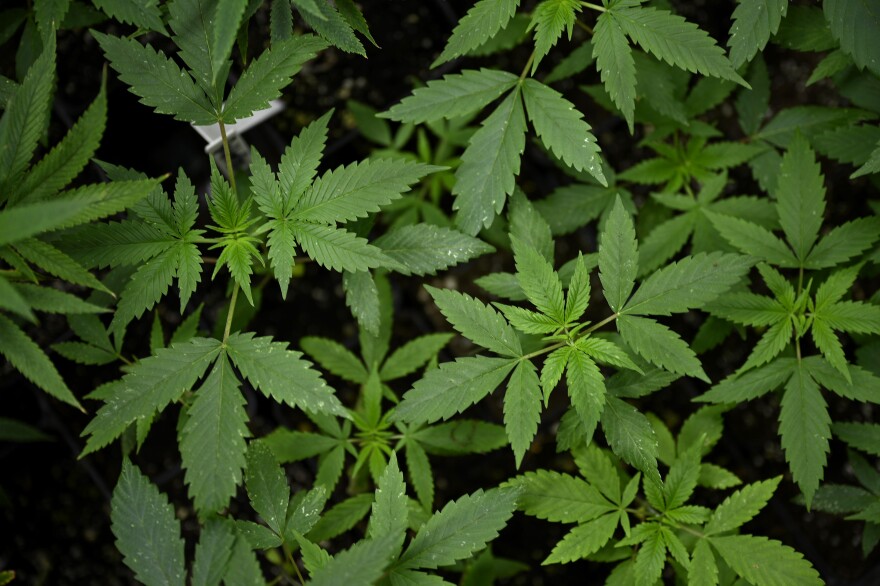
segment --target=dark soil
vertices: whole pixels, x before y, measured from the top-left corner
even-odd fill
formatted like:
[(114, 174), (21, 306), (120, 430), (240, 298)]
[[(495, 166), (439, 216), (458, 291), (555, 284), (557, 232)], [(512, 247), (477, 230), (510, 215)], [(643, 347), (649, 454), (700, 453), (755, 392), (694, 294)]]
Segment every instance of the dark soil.
[[(0, 444), (0, 487), (5, 497), (0, 503), (0, 569), (16, 569), (19, 583), (69, 585), (134, 583), (115, 548), (109, 522), (109, 498), (121, 465), (117, 446), (76, 460), (84, 442), (78, 438), (97, 406), (87, 401), (88, 416), (46, 397), (7, 365), (0, 368), (0, 393), (4, 398), (3, 415), (30, 422), (55, 438), (51, 443)], [(346, 99), (356, 99), (383, 110), (409, 93), (415, 80), (425, 81), (457, 68), (456, 62), (434, 71), (428, 69), (456, 21), (471, 4), (463, 1), (387, 2), (364, 0), (361, 4), (381, 49), (368, 47), (368, 59), (329, 50), (305, 68), (285, 94), (287, 112), (245, 137), (271, 161), (276, 161), (292, 135), (304, 124), (335, 107), (326, 169), (361, 158), (370, 152), (344, 112)], [(807, 511), (791, 502), (796, 494), (777, 436), (778, 399), (771, 396), (734, 409), (726, 417), (727, 432), (711, 458), (749, 482), (781, 474), (786, 477), (770, 506), (745, 529), (789, 543), (811, 560), (830, 586), (880, 584), (880, 558), (877, 553), (863, 560), (859, 541), (861, 524)], [(182, 168), (205, 191), (208, 167), (201, 140), (187, 125), (153, 113), (109, 73), (109, 120), (98, 158), (155, 176)], [(305, 276), (294, 281), (286, 303), (272, 284), (263, 291), (262, 311), (248, 328), (295, 344), (303, 335), (326, 335), (352, 348), (357, 344), (356, 327), (343, 301), (339, 277), (308, 265)], [(530, 563), (532, 570), (507, 582), (521, 585), (602, 583), (609, 567), (585, 562), (547, 567), (539, 565), (568, 528), (517, 514), (492, 547), (496, 555)], [(59, 90), (55, 100), (50, 145), (59, 139), (99, 91), (103, 58), (94, 40), (83, 30), (59, 36)], [(193, 542), (198, 530), (188, 503), (175, 440), (176, 414), (172, 408), (162, 415), (136, 461), (176, 505), (187, 539)], [(441, 503), (477, 489), (490, 487), (516, 474), (509, 449), (485, 456), (432, 460), (438, 482), (436, 502)], [(609, 116), (576, 89), (578, 84), (599, 82), (595, 71), (559, 87), (588, 115), (605, 154), (617, 169), (625, 168), (643, 156), (619, 120)], [(830, 85), (820, 84), (805, 92), (804, 81), (809, 73), (802, 56), (771, 47), (766, 54), (774, 81), (773, 108), (838, 100)], [(393, 277), (396, 320), (392, 347), (420, 334), (449, 328), (416, 279)], [(555, 427), (566, 406), (560, 392), (548, 410), (523, 469), (571, 469), (570, 461), (555, 452)], [(695, 407), (689, 400), (705, 389), (690, 381), (681, 381), (641, 402), (640, 409), (658, 414), (674, 430)], [(863, 213), (864, 199), (848, 186), (848, 170), (826, 162), (832, 224)], [(248, 409), (254, 434), (261, 435), (280, 425), (303, 425), (300, 415), (249, 393)], [(530, 148), (524, 162), (521, 183), (533, 199), (545, 196), (561, 179), (539, 151)], [(684, 13), (720, 39), (725, 39), (733, 2), (677, 2)], [(490, 271), (513, 268), (511, 260), (502, 254), (453, 269), (432, 283), (477, 293), (472, 280)], [(120, 374), (116, 367), (80, 368), (55, 355), (54, 361), (79, 397)], [(717, 381), (744, 361), (744, 343), (733, 339), (704, 358), (707, 373)], [(826, 396), (834, 420), (870, 420), (877, 417), (871, 408)], [(203, 330), (212, 330), (223, 291), (202, 284), (190, 306), (206, 302)], [(33, 334), (42, 347), (71, 337), (63, 320), (47, 318)], [(853, 483), (842, 447), (833, 443), (825, 480)], [(147, 353), (148, 320), (143, 318), (130, 333), (125, 352), (139, 357)], [(559, 246), (571, 255), (596, 243), (592, 226), (570, 237)], [(466, 415), (501, 422), (500, 392), (494, 398), (470, 410)], [(526, 59), (516, 51), (484, 63), (518, 72)], [(291, 481), (307, 484), (314, 473), (313, 466), (289, 466)], [(259, 13), (249, 34), (253, 44), (265, 36), (267, 14)], [(175, 302), (158, 307), (167, 324), (179, 321)], [(675, 327), (695, 333), (701, 317), (690, 314)], [(79, 179), (84, 182), (101, 181), (101, 171), (94, 165)], [(732, 113), (721, 107), (711, 114), (723, 126)], [(250, 515), (243, 493), (231, 508)], [(744, 177), (741, 193), (755, 189), (750, 179)], [(355, 389), (339, 388), (342, 398), (351, 398)], [(456, 352), (469, 350), (459, 341), (452, 346)], [(0, 55), (7, 60), (14, 37)], [(865, 181), (852, 188), (864, 191)]]

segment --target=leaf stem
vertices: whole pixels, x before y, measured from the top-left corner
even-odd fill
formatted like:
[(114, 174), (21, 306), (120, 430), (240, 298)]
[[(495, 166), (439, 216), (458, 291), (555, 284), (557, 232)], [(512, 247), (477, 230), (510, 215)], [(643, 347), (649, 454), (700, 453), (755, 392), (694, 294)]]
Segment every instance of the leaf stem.
[(521, 84), (527, 76), (529, 69), (530, 69), (535, 58), (536, 52), (533, 50), (526, 63), (519, 77), (519, 83)]
[(580, 3), (583, 7), (595, 10), (601, 12), (607, 12), (606, 8), (602, 6), (588, 2), (582, 2)]
[[(561, 342), (558, 342), (540, 350), (535, 351), (520, 357), (519, 361), (527, 360), (550, 352), (569, 344), (571, 341), (565, 341)], [(579, 333), (575, 340), (582, 338), (603, 326), (615, 320), (619, 317), (619, 313), (615, 313), (610, 316), (584, 330), (585, 331)]]
[(592, 36), (593, 34), (594, 36), (594, 29), (590, 26), (586, 24), (579, 20), (575, 20), (575, 24), (584, 30)]
[(221, 120), (218, 121), (225, 158), (227, 168), (227, 172), (230, 184), (234, 193), (238, 196), (235, 179), (234, 169), (232, 165), (231, 153), (224, 122)]
[(228, 310), (222, 343), (224, 347), (227, 342), (230, 335), (231, 326), (239, 288), (239, 284), (235, 281), (233, 288)]
[(285, 544), (283, 548), (288, 562), (293, 567), (298, 579), (301, 585), (307, 583), (294, 559), (291, 551), (289, 547)]

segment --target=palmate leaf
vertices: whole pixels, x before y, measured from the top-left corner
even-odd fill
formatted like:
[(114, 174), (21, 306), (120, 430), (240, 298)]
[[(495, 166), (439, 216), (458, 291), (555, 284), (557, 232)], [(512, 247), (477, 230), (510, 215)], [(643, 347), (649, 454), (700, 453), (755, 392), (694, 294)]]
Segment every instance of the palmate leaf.
[(382, 575), (385, 568), (399, 549), (398, 539), (396, 535), (388, 533), (377, 538), (364, 540), (356, 543), (348, 549), (335, 555), (325, 565), (314, 572), (308, 582), (309, 586), (337, 586), (341, 584), (352, 586), (369, 586), (375, 583)]
[(818, 573), (812, 566), (799, 552), (777, 541), (758, 536), (746, 535), (735, 535), (722, 537), (713, 537), (708, 541), (732, 570), (757, 586), (786, 586), (792, 584), (808, 586), (825, 584)]
[(880, 454), (880, 426), (869, 423), (834, 423), (833, 430), (837, 437), (852, 447), (876, 456)]
[(722, 50), (708, 34), (683, 18), (668, 11), (651, 8), (634, 8), (627, 7), (612, 10), (612, 15), (623, 31), (646, 51), (670, 64), (694, 73), (731, 80), (748, 87), (747, 83), (740, 77)]
[(442, 79), (429, 81), (425, 87), (415, 89), (411, 95), (405, 98), (380, 116), (396, 121), (416, 124), (445, 118), (450, 119), (466, 115), (479, 110), (500, 97), (516, 84), (518, 77), (508, 72), (484, 68), (479, 70), (464, 70), (458, 74), (447, 74)]
[(247, 468), (245, 476), (248, 496), (252, 506), (266, 524), (278, 535), (283, 535), (288, 512), (288, 504), (290, 496), (290, 490), (287, 479), (282, 468), (267, 444), (262, 441), (254, 441), (247, 447), (246, 464)]
[[(334, 46), (344, 51), (366, 57), (365, 49), (354, 33), (354, 27), (334, 6), (325, 0), (316, 0), (304, 10), (300, 10), (300, 14), (309, 26), (315, 30), (320, 36)], [(307, 3), (301, 1), (295, 4), (299, 9)]]
[(562, 540), (555, 545), (550, 555), (541, 564), (567, 563), (582, 559), (599, 550), (611, 539), (618, 524), (619, 515), (615, 513), (611, 513), (577, 526), (564, 536)]
[(380, 207), (400, 198), (405, 191), (424, 176), (440, 169), (434, 166), (398, 159), (377, 159), (356, 163), (327, 172), (315, 181), (313, 185), (296, 204), (294, 214), (297, 219), (310, 222), (331, 223), (344, 222), (365, 217), (371, 213), (379, 211)]
[(634, 316), (622, 315), (617, 319), (617, 327), (625, 343), (648, 361), (674, 373), (692, 376), (710, 382), (695, 354), (677, 334), (665, 326), (653, 320)]
[(540, 62), (557, 42), (560, 37), (566, 29), (570, 40), (576, 18), (576, 14), (581, 8), (579, 3), (575, 0), (544, 0), (534, 10), (529, 28), (535, 30), (535, 56), (531, 71), (533, 76)]
[(419, 502), (425, 511), (429, 511), (433, 510), (434, 495), (434, 481), (429, 460), (425, 451), (418, 442), (406, 442), (406, 453), (405, 451), (406, 462), (410, 483), (414, 490)]
[(115, 20), (136, 26), (142, 29), (155, 31), (166, 34), (166, 30), (163, 22), (158, 0), (92, 0), (96, 7)]
[(631, 49), (621, 26), (611, 13), (603, 12), (598, 18), (593, 39), (593, 56), (605, 88), (614, 103), (625, 117), (631, 133), (634, 129), (634, 118), (636, 87), (636, 69)]
[(589, 441), (593, 434), (602, 414), (605, 404), (605, 390), (604, 379), (597, 365), (583, 352), (579, 350), (574, 350), (569, 353), (566, 371), (566, 378), (568, 390), (572, 405), (581, 421), (585, 438)]
[(492, 351), (505, 356), (522, 356), (522, 348), (516, 333), (495, 310), (476, 299), (453, 290), (444, 290), (426, 286), (426, 289), (432, 297), (440, 310), (454, 328), (471, 341)]
[(705, 535), (711, 535), (730, 531), (744, 524), (753, 518), (766, 506), (779, 484), (781, 477), (776, 477), (768, 480), (756, 482), (746, 486), (730, 495), (716, 508), (704, 529)]
[(734, 67), (738, 69), (743, 64), (751, 60), (758, 52), (763, 50), (771, 36), (775, 35), (779, 28), (782, 19), (786, 14), (789, 0), (740, 0), (732, 15), (733, 19), (727, 44), (730, 48), (730, 59)]
[[(22, 82), (9, 102), (0, 121), (0, 145), (4, 145), (0, 152), (0, 186), (5, 191), (16, 181), (26, 168), (48, 121), (50, 100), (55, 72), (55, 34), (49, 34), (42, 52), (29, 69)], [(5, 193), (0, 199), (5, 199)]]
[(562, 282), (550, 263), (533, 247), (518, 240), (515, 235), (511, 235), (511, 243), (513, 248), (517, 271), (517, 278), (528, 300), (542, 313), (550, 317), (559, 325), (563, 324), (565, 320), (565, 304), (562, 287)]
[(607, 181), (604, 176), (595, 137), (591, 132), (591, 127), (583, 120), (582, 115), (574, 106), (559, 93), (545, 85), (532, 79), (528, 79), (524, 82), (522, 90), (528, 117), (545, 146), (568, 165), (579, 171), (587, 171), (599, 181), (603, 186), (607, 186)]
[(449, 418), (480, 400), (499, 386), (516, 365), (519, 360), (508, 358), (492, 358), (476, 356), (441, 364), (438, 368), (428, 371), (424, 377), (415, 383), (412, 389), (405, 394), (402, 400), (395, 410), (393, 418), (414, 423), (427, 423)]
[(180, 435), (180, 449), (183, 466), (186, 471), (185, 481), (196, 509), (202, 516), (225, 508), (241, 480), (241, 472), (245, 465), (246, 437), (250, 435), (247, 425), (248, 416), (244, 409), (246, 401), (239, 389), (240, 383), (234, 373), (225, 354), (221, 354), (205, 381), (197, 392)]
[(287, 343), (273, 341), (271, 337), (255, 337), (252, 333), (232, 334), (227, 341), (227, 350), (230, 358), (241, 373), (261, 392), (277, 401), (317, 413), (323, 413), (348, 417), (347, 412), (317, 371), (313, 369), (311, 363), (303, 359), (301, 353), (287, 349)]
[(514, 15), (519, 5), (520, 0), (479, 0), (458, 23), (441, 54), (430, 66), (434, 68), (456, 57), (466, 54), (472, 50), (477, 48), (497, 34), (509, 21)]
[(176, 518), (173, 507), (151, 482), (126, 458), (123, 462), (121, 475), (112, 496), (111, 505), (112, 530), (116, 539), (116, 546), (124, 556), (124, 561), (135, 573), (138, 580), (148, 586), (183, 586), (186, 582), (184, 563), (184, 543), (180, 536), (180, 525)]
[(192, 586), (218, 586), (227, 574), (226, 573), (236, 536), (231, 525), (223, 520), (213, 519), (203, 526), (195, 552), (195, 557), (192, 569)]
[(417, 440), (424, 449), (431, 454), (446, 455), (459, 455), (473, 453), (485, 453), (502, 447), (507, 444), (504, 428), (498, 425), (477, 420), (460, 419), (449, 422), (422, 428), (412, 433), (412, 437)]
[(782, 357), (777, 359), (762, 367), (749, 371), (741, 376), (733, 375), (726, 378), (706, 392), (695, 399), (696, 401), (716, 403), (735, 403), (742, 402), (756, 398), (776, 389), (787, 382), (798, 367), (795, 359)]
[(350, 351), (339, 343), (329, 339), (309, 336), (301, 339), (300, 347), (324, 368), (330, 372), (347, 380), (361, 384), (365, 383), (368, 376), (367, 372), (361, 361)]
[(651, 425), (647, 418), (632, 406), (616, 397), (608, 396), (606, 404), (602, 417), (602, 425), (605, 436), (612, 450), (624, 460), (642, 472), (648, 480), (659, 484), (660, 480), (659, 472), (657, 468), (657, 457), (659, 453), (658, 441)]
[(290, 225), (290, 230), (305, 252), (321, 266), (337, 271), (345, 271), (358, 272), (382, 266), (388, 266), (390, 261), (380, 249), (367, 242), (367, 240), (356, 236), (352, 233), (345, 230), (326, 225), (303, 222), (298, 222)]
[(226, 124), (248, 117), (254, 112), (268, 107), (269, 101), (280, 96), (281, 89), (289, 84), (290, 80), (301, 68), (304, 63), (312, 58), (327, 46), (326, 42), (313, 35), (301, 35), (274, 45), (253, 61), (243, 73), (231, 90), (223, 106), (222, 119)]
[(810, 252), (804, 262), (805, 268), (816, 269), (828, 268), (845, 263), (868, 249), (880, 236), (880, 218), (874, 217), (867, 217), (853, 220), (834, 228), (819, 240)]
[(681, 260), (655, 272), (647, 278), (619, 313), (634, 315), (668, 315), (685, 312), (692, 308), (700, 307), (713, 300), (736, 284), (747, 274), (753, 263), (748, 257), (717, 252), (706, 254), (701, 253)]
[(211, 84), (216, 85), (220, 80), (220, 74), (232, 51), (245, 10), (248, 4), (248, 0), (218, 0), (214, 12), (212, 36), (213, 38), (211, 58), (212, 62), (211, 73)]
[(80, 457), (99, 449), (121, 435), (130, 424), (137, 420), (151, 417), (192, 387), (222, 350), (219, 340), (203, 338), (193, 338), (187, 342), (173, 345), (169, 348), (158, 350), (156, 354), (139, 362), (119, 382), (113, 389), (112, 394), (83, 432), (82, 436), (89, 436), (86, 445)]
[(618, 312), (622, 310), (633, 289), (638, 268), (638, 252), (634, 226), (632, 220), (618, 197), (611, 212), (606, 220), (599, 248), (599, 275), (603, 288), (603, 293), (613, 311)]
[(566, 523), (585, 523), (607, 513), (614, 511), (616, 507), (603, 497), (596, 487), (579, 478), (547, 470), (529, 471), (515, 480), (513, 484), (521, 489), (518, 508), (527, 514), (548, 521)]
[(377, 484), (368, 533), (369, 537), (375, 538), (390, 534), (397, 537), (401, 545), (402, 544), (407, 526), (406, 486), (398, 465), (396, 456), (392, 454), (387, 465)]
[(120, 222), (111, 222), (87, 225), (72, 232), (69, 241), (64, 243), (65, 251), (79, 262), (88, 267), (102, 268), (124, 266), (136, 266), (158, 255), (174, 245), (176, 239), (165, 231), (150, 224), (135, 220), (124, 220)]
[(525, 145), (526, 122), (520, 91), (516, 87), (483, 122), (479, 130), (473, 134), (467, 147), (461, 157), (462, 163), (456, 170), (456, 182), (452, 192), (456, 197), (452, 208), (459, 211), (455, 221), (460, 229), (467, 234), (476, 235), (482, 227), (490, 227), (496, 215), (502, 211), (507, 196), (513, 193)]
[(77, 121), (60, 143), (56, 146), (28, 172), (21, 186), (14, 186), (14, 193), (21, 195), (15, 200), (25, 202), (43, 199), (56, 194), (81, 172), (97, 148), (105, 128), (107, 108), (106, 97), (106, 88), (104, 84), (95, 100)]
[(171, 59), (134, 39), (120, 38), (93, 31), (92, 34), (97, 40), (112, 66), (120, 74), (120, 79), (128, 85), (131, 92), (139, 96), (142, 103), (153, 108), (159, 113), (172, 115), (175, 119), (200, 125), (215, 124), (220, 115), (208, 97), (187, 72), (180, 69)]
[(333, 111), (330, 111), (307, 126), (294, 138), (284, 152), (278, 167), (278, 181), (280, 186), (281, 212), (287, 214), (300, 197), (312, 183), (322, 158), (328, 132), (328, 124)]
[(790, 143), (781, 163), (775, 195), (777, 200), (780, 224), (799, 261), (803, 263), (818, 237), (825, 209), (825, 189), (820, 167), (806, 140), (798, 134)]
[(82, 409), (79, 403), (43, 350), (12, 321), (0, 313), (0, 353), (8, 360), (11, 365), (19, 371), (29, 380), (56, 398), (75, 407)]
[(875, 74), (880, 74), (880, 40), (872, 33), (880, 24), (880, 14), (877, 10), (877, 6), (870, 2), (851, 0), (830, 0), (822, 4), (824, 13), (832, 34), (839, 43), (842, 49), (852, 57), (859, 69), (867, 68)]
[(785, 388), (781, 403), (779, 432), (783, 449), (792, 471), (794, 479), (803, 493), (808, 507), (823, 475), (829, 447), (828, 442), (831, 435), (830, 425), (831, 421), (827, 410), (827, 406), (818, 385), (803, 366), (799, 365), (794, 371)]
[(343, 274), (343, 286), (345, 293), (345, 302), (366, 334), (373, 336), (379, 335), (382, 327), (383, 310), (380, 298), (380, 280), (378, 284), (371, 271), (360, 271), (356, 272), (346, 271)]
[(541, 393), (537, 370), (531, 361), (525, 360), (518, 363), (509, 380), (504, 399), (504, 418), (505, 428), (513, 450), (517, 467), (521, 464), (523, 456), (530, 446), (537, 431), (541, 410)]
[(13, 283), (12, 285), (15, 290), (31, 309), (49, 313), (68, 314), (101, 313), (109, 311), (104, 307), (87, 302), (69, 293), (50, 287), (43, 287), (27, 283)]
[(379, 375), (384, 382), (405, 376), (413, 372), (435, 357), (440, 350), (451, 340), (453, 334), (441, 333), (435, 333), (422, 336), (408, 342), (393, 352), (382, 366)]
[(467, 558), (497, 537), (499, 531), (505, 526), (515, 510), (519, 491), (507, 488), (500, 488), (485, 492), (481, 490), (446, 504), (442, 510), (432, 516), (419, 531), (395, 564), (395, 568), (404, 569), (435, 568), (452, 564), (459, 560)]
[(385, 254), (396, 262), (395, 271), (405, 275), (415, 274), (419, 275), (434, 274), (438, 271), (471, 259), (494, 251), (494, 247), (478, 239), (453, 229), (426, 224), (417, 224), (393, 229), (372, 242)]
[(704, 209), (703, 214), (709, 219), (713, 226), (730, 244), (744, 253), (754, 256), (780, 267), (790, 268), (799, 266), (798, 260), (786, 244), (769, 230), (749, 221), (709, 211)]

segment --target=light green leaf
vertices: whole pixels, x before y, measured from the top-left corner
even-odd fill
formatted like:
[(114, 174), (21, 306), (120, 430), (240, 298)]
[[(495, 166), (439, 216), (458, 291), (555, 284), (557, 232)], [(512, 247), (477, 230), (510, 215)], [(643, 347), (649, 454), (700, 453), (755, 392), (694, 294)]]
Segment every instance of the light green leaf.
[(578, 349), (570, 352), (567, 363), (566, 378), (569, 396), (572, 404), (582, 423), (585, 439), (589, 442), (602, 415), (605, 404), (605, 390), (604, 379), (597, 365), (583, 352)]
[(227, 506), (241, 480), (241, 472), (245, 465), (245, 437), (250, 435), (247, 425), (248, 416), (244, 409), (246, 402), (239, 389), (239, 383), (225, 355), (221, 355), (203, 384), (197, 392), (180, 435), (180, 450), (186, 474), (185, 479), (196, 509), (203, 514), (215, 512)]
[(591, 132), (591, 127), (583, 120), (582, 115), (574, 106), (559, 93), (545, 85), (532, 79), (527, 79), (523, 85), (523, 97), (529, 118), (545, 146), (568, 165), (579, 171), (587, 171), (603, 185), (607, 187), (607, 181), (604, 176), (596, 138)]
[(819, 575), (809, 562), (798, 552), (780, 542), (763, 537), (747, 535), (733, 535), (735, 536), (714, 537), (709, 540), (712, 546), (720, 555), (730, 568), (756, 586), (787, 586), (793, 584), (808, 586), (825, 584)]
[[(323, 0), (314, 0), (306, 10), (300, 10), (300, 14), (309, 26), (322, 37), (341, 50), (366, 57), (366, 53), (362, 44), (354, 33), (354, 28), (332, 4)], [(298, 9), (303, 7), (307, 4), (302, 0), (293, 3)], [(317, 12), (316, 16), (314, 8)]]
[(277, 401), (313, 412), (338, 415), (348, 417), (346, 410), (310, 363), (303, 359), (300, 352), (287, 350), (287, 343), (273, 341), (271, 337), (256, 337), (251, 333), (231, 335), (227, 341), (227, 349), (229, 356), (241, 373), (261, 392)]
[(514, 511), (519, 491), (508, 489), (496, 489), (485, 493), (481, 490), (448, 503), (443, 509), (431, 517), (419, 531), (396, 563), (396, 567), (403, 569), (435, 568), (452, 564), (459, 560), (467, 558), (497, 537), (498, 533), (507, 523)]
[(542, 565), (557, 563), (567, 563), (585, 558), (599, 550), (611, 539), (618, 524), (618, 514), (614, 512), (577, 526), (564, 536), (562, 540), (555, 545), (550, 555), (543, 561)]
[(523, 351), (517, 334), (496, 311), (482, 302), (463, 293), (451, 290), (436, 289), (426, 285), (426, 289), (432, 297), (440, 310), (457, 331), (476, 344), (502, 355), (511, 356), (521, 356)]
[(605, 88), (614, 103), (620, 110), (627, 122), (631, 133), (634, 129), (634, 117), (636, 90), (636, 70), (632, 52), (620, 23), (611, 12), (602, 12), (597, 21), (593, 38), (593, 57)]
[(501, 96), (514, 86), (517, 80), (516, 76), (508, 72), (484, 68), (479, 70), (464, 70), (459, 74), (447, 74), (440, 80), (429, 81), (425, 87), (415, 89), (410, 97), (405, 98), (381, 116), (397, 121), (417, 124), (443, 118), (452, 119), (478, 111)]
[(646, 279), (620, 312), (635, 315), (668, 315), (685, 312), (692, 308), (702, 307), (735, 285), (747, 274), (753, 263), (748, 257), (718, 252), (707, 254), (701, 253), (681, 260), (655, 272)]
[(131, 368), (114, 389), (112, 394), (83, 432), (82, 436), (90, 436), (80, 457), (99, 449), (121, 435), (132, 422), (151, 417), (192, 387), (222, 350), (219, 340), (203, 338), (194, 338), (187, 342), (173, 345), (169, 348), (158, 350), (155, 355), (142, 360)]
[(525, 243), (521, 243), (515, 236), (511, 235), (511, 243), (513, 248), (517, 271), (517, 278), (527, 298), (540, 311), (554, 320), (560, 325), (565, 323), (565, 305), (561, 281), (551, 264), (533, 247)]
[(803, 493), (808, 507), (823, 475), (829, 449), (828, 441), (831, 435), (830, 424), (831, 422), (826, 403), (817, 384), (803, 366), (797, 366), (785, 388), (781, 403), (779, 432), (786, 459), (789, 463), (795, 481)]
[(330, 339), (310, 336), (301, 339), (299, 346), (325, 369), (334, 374), (352, 382), (363, 384), (368, 376), (366, 369), (360, 360), (349, 350), (340, 344)]
[(517, 359), (475, 356), (441, 364), (438, 368), (431, 370), (406, 393), (394, 413), (394, 418), (414, 423), (435, 421), (449, 418), (480, 400), (500, 385), (517, 363)]
[(678, 215), (654, 228), (640, 243), (639, 258), (639, 275), (645, 275), (651, 273), (662, 265), (682, 249), (690, 238), (699, 215), (692, 213)]
[(78, 401), (59, 374), (55, 367), (43, 351), (11, 320), (0, 313), (0, 353), (8, 360), (11, 365), (19, 371), (29, 380), (56, 398), (75, 407), (82, 409)]
[(771, 36), (775, 35), (787, 10), (789, 0), (739, 0), (736, 8), (733, 13), (733, 19), (727, 44), (730, 48), (730, 59), (734, 67), (738, 69), (742, 65), (752, 59), (758, 52), (763, 50)]
[(318, 178), (297, 203), (294, 210), (295, 219), (330, 224), (358, 219), (378, 211), (383, 206), (397, 199), (425, 175), (438, 169), (432, 166), (400, 159), (375, 159), (353, 164), (330, 171)]
[(632, 220), (618, 197), (611, 212), (606, 220), (599, 247), (599, 275), (603, 288), (603, 293), (613, 311), (618, 312), (622, 310), (633, 289), (638, 268), (638, 252), (634, 226)]
[(290, 229), (305, 252), (320, 265), (335, 271), (361, 272), (388, 264), (388, 259), (380, 249), (368, 243), (366, 239), (357, 236), (350, 232), (327, 225), (304, 222), (290, 225)]
[(528, 515), (552, 522), (573, 523), (585, 523), (615, 510), (614, 506), (593, 486), (576, 477), (547, 470), (529, 471), (511, 481), (513, 485), (522, 488), (517, 507)]
[(396, 262), (395, 271), (405, 275), (433, 275), (439, 270), (443, 270), (481, 255), (493, 252), (495, 248), (481, 240), (452, 229), (423, 223), (395, 228), (373, 241), (374, 245), (381, 249), (387, 256)]
[(454, 29), (442, 53), (430, 66), (434, 68), (456, 57), (466, 54), (495, 36), (508, 22), (514, 16), (520, 0), (479, 0), (469, 10)]
[(748, 372), (741, 376), (733, 375), (726, 378), (702, 395), (696, 398), (696, 401), (716, 403), (739, 403), (759, 397), (778, 388), (789, 380), (797, 367), (796, 360), (789, 358), (779, 358), (762, 367)]
[(746, 486), (730, 495), (716, 508), (704, 529), (704, 535), (710, 535), (727, 532), (739, 527), (753, 518), (766, 506), (779, 484), (781, 477), (776, 477), (768, 480), (756, 482)]
[(281, 89), (289, 84), (290, 80), (301, 68), (305, 62), (313, 58), (316, 54), (327, 46), (324, 41), (313, 35), (300, 35), (277, 44), (254, 60), (242, 74), (230, 92), (223, 107), (222, 118), (225, 123), (231, 123), (249, 116), (254, 112), (268, 107), (269, 101), (280, 96)]
[(523, 360), (518, 363), (509, 380), (504, 399), (504, 421), (507, 434), (514, 452), (517, 469), (521, 464), (525, 452), (529, 449), (536, 433), (541, 413), (541, 390), (536, 367), (528, 360)]
[(311, 541), (318, 542), (331, 539), (354, 527), (371, 509), (373, 498), (372, 493), (362, 493), (345, 500), (336, 505), (324, 514), (307, 536)]
[(659, 448), (655, 434), (651, 425), (647, 418), (632, 406), (616, 397), (608, 396), (602, 418), (602, 425), (605, 436), (614, 453), (643, 473), (648, 481), (659, 483), (660, 478), (657, 466), (657, 459)]
[(391, 534), (398, 538), (398, 544), (402, 544), (407, 526), (406, 487), (403, 476), (398, 467), (396, 456), (392, 454), (387, 465), (377, 484), (368, 533), (369, 537), (376, 538)]
[(422, 367), (426, 363), (437, 356), (438, 352), (450, 341), (453, 335), (444, 333), (437, 333), (423, 336), (410, 341), (393, 352), (382, 366), (379, 375), (383, 381), (393, 380), (407, 375)]
[(637, 586), (649, 586), (655, 584), (661, 577), (666, 560), (666, 548), (660, 524), (650, 524), (652, 531), (648, 532), (637, 553), (633, 570)]
[(804, 262), (818, 236), (825, 209), (825, 193), (824, 180), (814, 154), (803, 137), (796, 137), (789, 145), (788, 149), (783, 157), (776, 189), (777, 206), (781, 225), (799, 261)]
[(696, 543), (692, 552), (691, 562), (688, 574), (688, 586), (717, 586), (718, 582), (718, 568), (708, 541), (700, 538)]
[(805, 268), (816, 269), (830, 268), (845, 263), (870, 248), (873, 243), (880, 237), (880, 218), (874, 217), (866, 217), (856, 219), (836, 227), (820, 239), (804, 261)]
[(147, 45), (143, 45), (136, 39), (120, 38), (93, 31), (92, 34), (97, 40), (114, 69), (118, 72), (121, 80), (129, 86), (130, 91), (140, 97), (142, 103), (153, 108), (159, 113), (172, 115), (175, 119), (200, 125), (216, 124), (219, 114), (210, 100), (187, 72), (180, 69), (171, 59)]
[(726, 294), (708, 305), (705, 309), (713, 315), (738, 323), (745, 325), (764, 327), (788, 318), (789, 313), (779, 301), (773, 298), (746, 292), (735, 292)]
[(634, 316), (622, 315), (617, 319), (617, 327), (625, 343), (648, 361), (674, 373), (692, 376), (710, 382), (695, 354), (677, 334), (665, 326), (653, 320)]
[[(513, 193), (516, 177), (519, 173), (521, 157), (525, 147), (526, 121), (520, 93), (518, 87), (484, 120), (480, 128), (472, 136), (467, 147), (461, 157), (462, 164), (456, 169), (456, 181), (453, 191), (455, 198), (453, 209), (459, 211), (455, 221), (460, 229), (467, 234), (474, 235), (483, 227), (489, 227), (497, 214), (502, 211), (506, 197)], [(497, 0), (480, 0), (484, 3)]]
[(800, 266), (798, 260), (784, 242), (767, 229), (749, 221), (705, 210), (704, 215), (711, 221), (713, 226), (731, 245), (745, 253), (767, 261), (777, 266), (789, 268)]
[(535, 43), (535, 51), (531, 73), (533, 76), (540, 62), (557, 42), (560, 36), (567, 30), (569, 41), (572, 34), (577, 15), (581, 8), (580, 4), (575, 0), (543, 0), (536, 8), (533, 13), (529, 29), (534, 29)]

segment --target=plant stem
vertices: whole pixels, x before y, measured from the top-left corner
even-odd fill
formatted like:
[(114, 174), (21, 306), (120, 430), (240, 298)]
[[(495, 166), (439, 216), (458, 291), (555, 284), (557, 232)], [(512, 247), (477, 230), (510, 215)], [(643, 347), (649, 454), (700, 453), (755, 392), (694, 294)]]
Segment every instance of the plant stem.
[(580, 2), (583, 7), (592, 9), (601, 12), (607, 12), (606, 8), (602, 6), (588, 2)]
[(234, 283), (234, 284), (228, 310), (222, 343), (225, 345), (229, 337), (238, 293), (239, 289), (238, 282)]
[[(569, 341), (565, 341), (561, 342), (558, 342), (547, 347), (522, 356), (519, 360), (526, 360), (551, 352), (568, 344), (569, 344)], [(610, 316), (584, 330), (576, 339), (579, 339), (595, 331), (601, 327), (615, 320), (619, 317), (619, 314), (615, 313)]]
[(591, 35), (594, 35), (594, 29), (590, 26), (584, 23), (579, 20), (575, 20), (575, 24), (584, 30)]
[(231, 154), (228, 139), (226, 132), (225, 125), (222, 120), (218, 121), (225, 158), (229, 181), (233, 191), (236, 195), (238, 194), (236, 186), (234, 171), (232, 164)]
[(530, 69), (535, 58), (535, 51), (533, 50), (526, 63), (519, 77), (519, 83), (522, 83), (526, 77), (529, 70)]

